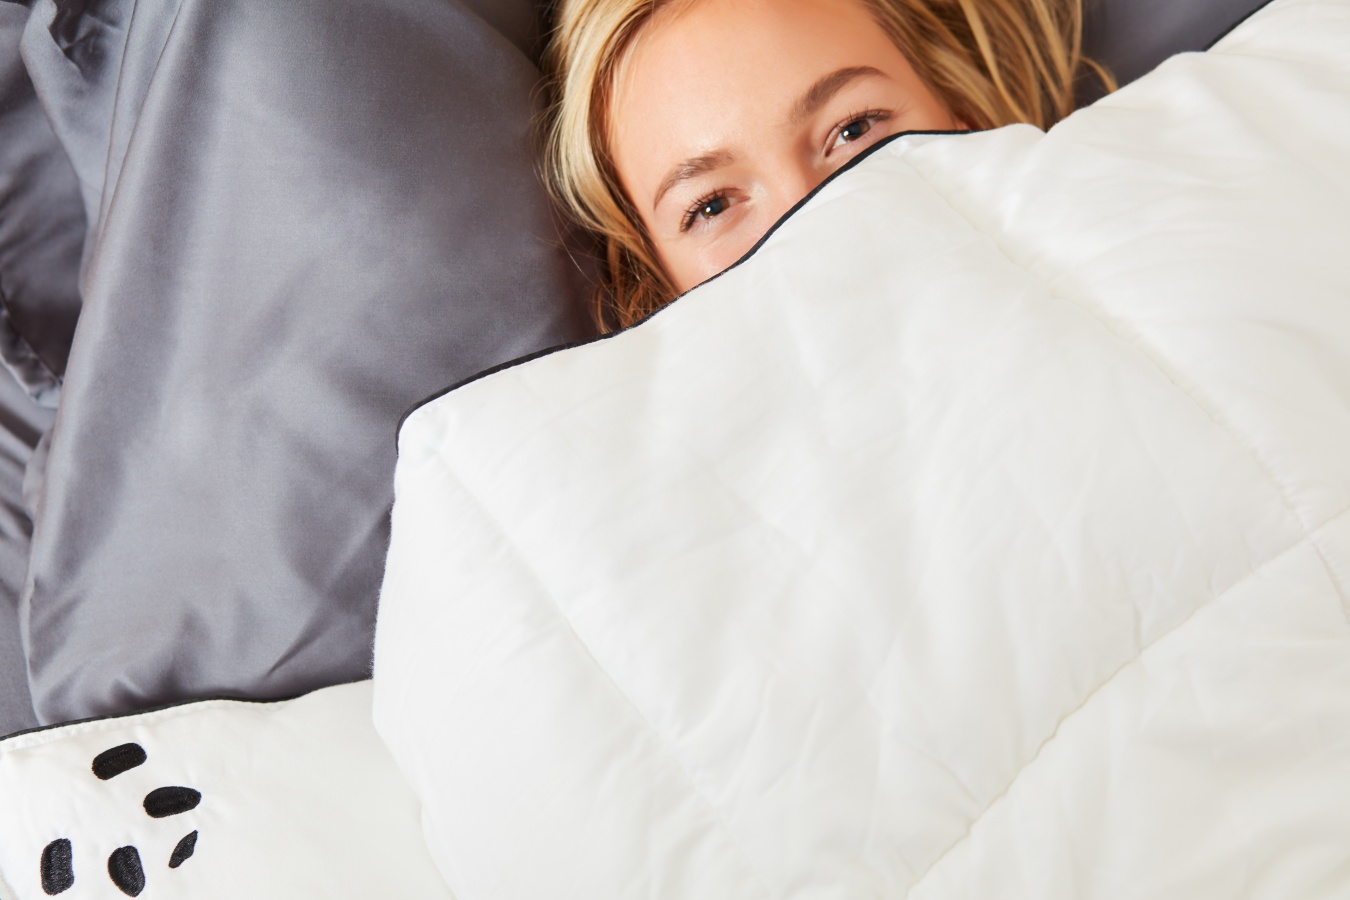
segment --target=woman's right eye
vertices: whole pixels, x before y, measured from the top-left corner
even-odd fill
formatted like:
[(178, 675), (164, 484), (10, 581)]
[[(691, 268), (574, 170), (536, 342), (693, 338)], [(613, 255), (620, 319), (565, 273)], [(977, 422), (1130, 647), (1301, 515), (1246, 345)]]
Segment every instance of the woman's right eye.
[(725, 193), (716, 192), (695, 202), (686, 212), (681, 228), (681, 232), (687, 232), (700, 220), (706, 223), (725, 212), (730, 205), (729, 199)]

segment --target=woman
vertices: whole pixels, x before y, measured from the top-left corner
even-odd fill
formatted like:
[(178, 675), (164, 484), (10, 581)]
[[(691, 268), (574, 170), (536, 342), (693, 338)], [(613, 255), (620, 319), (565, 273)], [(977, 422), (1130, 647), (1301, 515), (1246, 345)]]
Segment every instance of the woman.
[(605, 244), (605, 276), (595, 307), (602, 327), (628, 326), (738, 260), (791, 207), (843, 164), (883, 138), (903, 132), (985, 129), (1021, 121), (1046, 128), (1072, 111), (1075, 83), (1088, 68), (1110, 89), (1110, 76), (1081, 55), (1081, 0), (562, 0), (547, 60), (555, 96), (547, 122), (545, 179), (560, 204)]

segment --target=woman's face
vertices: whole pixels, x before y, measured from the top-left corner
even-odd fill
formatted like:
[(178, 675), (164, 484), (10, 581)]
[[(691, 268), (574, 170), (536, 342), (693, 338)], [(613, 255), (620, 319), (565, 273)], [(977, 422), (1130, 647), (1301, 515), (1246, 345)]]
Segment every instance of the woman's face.
[(622, 185), (645, 225), (668, 276), (679, 291), (687, 290), (736, 262), (791, 207), (840, 166), (885, 136), (905, 131), (951, 130), (963, 127), (921, 78), (860, 0), (699, 0), (673, 4), (651, 21), (629, 51), (619, 71), (612, 110), (611, 148)]

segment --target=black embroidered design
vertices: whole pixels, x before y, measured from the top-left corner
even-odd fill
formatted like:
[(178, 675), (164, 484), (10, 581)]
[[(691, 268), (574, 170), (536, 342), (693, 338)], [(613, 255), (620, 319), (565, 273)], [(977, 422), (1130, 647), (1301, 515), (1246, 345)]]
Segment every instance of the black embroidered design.
[(163, 818), (183, 813), (194, 809), (201, 802), (201, 793), (193, 789), (177, 786), (156, 788), (145, 797), (143, 805), (147, 814), (154, 818)]
[(53, 841), (46, 846), (41, 855), (40, 871), (43, 890), (47, 895), (57, 895), (69, 889), (74, 883), (72, 844), (70, 840), (62, 838)]
[(145, 876), (138, 850), (133, 846), (125, 846), (113, 851), (108, 860), (108, 872), (115, 885), (126, 895), (136, 897), (145, 889)]
[(108, 780), (145, 763), (148, 755), (138, 743), (126, 743), (102, 752), (95, 757), (92, 766), (93, 773), (101, 780)]
[[(47, 895), (52, 896), (63, 893), (74, 885), (73, 848), (70, 839), (61, 838), (50, 842), (41, 852), (40, 871), (42, 888)], [(139, 850), (134, 846), (119, 847), (108, 857), (107, 868), (111, 881), (126, 895), (136, 897), (141, 894), (147, 884)], [(201, 803), (202, 794), (191, 788), (179, 786), (167, 786), (155, 789), (145, 796), (143, 803), (145, 813), (154, 818), (165, 818), (193, 810)], [(91, 766), (94, 775), (103, 782), (144, 764), (149, 757), (143, 747), (132, 741), (101, 752), (94, 759)], [(199, 832), (194, 830), (179, 840), (169, 858), (169, 868), (176, 869), (194, 854)]]
[(175, 847), (169, 861), (169, 868), (176, 868), (193, 855), (199, 832), (194, 831), (182, 838)]

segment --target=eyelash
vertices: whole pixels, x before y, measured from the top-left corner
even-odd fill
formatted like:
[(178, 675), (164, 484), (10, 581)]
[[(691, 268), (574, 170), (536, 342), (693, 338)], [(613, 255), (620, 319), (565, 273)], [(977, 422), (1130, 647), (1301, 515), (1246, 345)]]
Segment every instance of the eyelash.
[[(890, 113), (883, 110), (867, 110), (851, 114), (837, 125), (830, 133), (826, 152), (833, 148), (840, 134), (851, 125), (863, 120), (872, 120), (872, 127), (890, 118)], [(697, 200), (685, 211), (680, 228), (681, 233), (686, 233), (692, 228), (700, 212), (710, 204), (719, 200), (726, 201), (727, 193), (720, 189), (703, 196)]]

